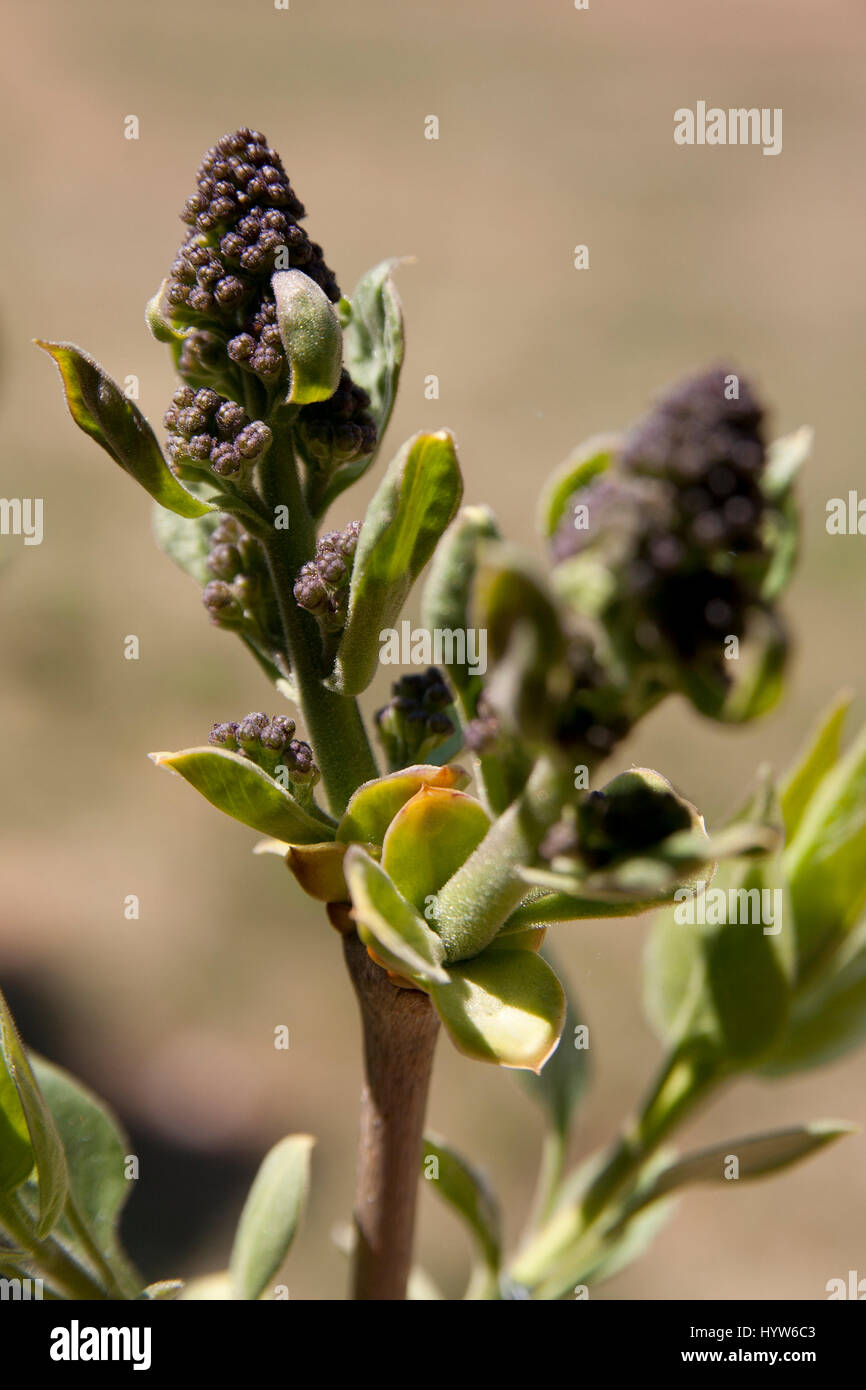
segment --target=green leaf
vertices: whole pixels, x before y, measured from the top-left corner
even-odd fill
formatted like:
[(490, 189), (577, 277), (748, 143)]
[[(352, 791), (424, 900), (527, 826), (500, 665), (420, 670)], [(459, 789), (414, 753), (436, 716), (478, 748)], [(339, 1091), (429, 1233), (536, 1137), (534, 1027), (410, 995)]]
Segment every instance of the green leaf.
[(141, 1282), (129, 1265), (119, 1241), (118, 1226), (121, 1213), (134, 1185), (125, 1175), (125, 1161), (130, 1151), (128, 1139), (107, 1107), (81, 1083), (62, 1069), (42, 1058), (33, 1056), (33, 1069), (41, 1091), (51, 1113), (64, 1149), (68, 1166), (70, 1194), (93, 1242), (120, 1278), (125, 1280), (128, 1292), (136, 1292)]
[[(38, 1217), (35, 1234), (41, 1239), (53, 1228), (62, 1213), (69, 1187), (69, 1177), (62, 1143), (50, 1111), (40, 1091), (4, 997), (0, 992), (0, 1101), (3, 1117), (0, 1136), (9, 1146), (0, 1159), (0, 1172), (3, 1176), (3, 1189), (9, 1192), (27, 1177), (35, 1163), (38, 1180)], [(10, 1082), (17, 1096), (17, 1107), (9, 1089)], [(22, 1131), (22, 1115), (26, 1126)]]
[(615, 436), (596, 436), (577, 447), (565, 462), (549, 479), (541, 496), (539, 508), (539, 518), (542, 534), (546, 537), (552, 536), (560, 523), (566, 505), (575, 492), (586, 486), (597, 476), (607, 470), (613, 462), (619, 442)]
[(168, 300), (168, 292), (171, 282), (170, 277), (165, 277), (156, 292), (147, 303), (145, 309), (145, 319), (149, 330), (156, 341), (176, 347), (193, 330), (189, 327), (179, 328), (171, 321), (170, 312), (171, 307)]
[[(471, 610), (472, 594), (481, 554), (486, 542), (501, 539), (499, 528), (489, 507), (464, 507), (446, 532), (436, 550), (424, 588), (422, 600), (422, 621), (427, 631), (466, 631), (472, 624)], [(475, 717), (477, 698), (483, 685), (482, 676), (469, 673), (468, 663), (445, 662), (446, 670), (460, 699), (465, 715), (469, 718)], [(451, 656), (457, 657), (456, 644)]]
[(494, 710), (504, 718), (507, 727), (520, 731), (524, 739), (547, 738), (554, 726), (573, 681), (565, 662), (565, 637), (559, 609), (543, 575), (537, 571), (531, 559), (514, 546), (490, 543), (486, 549), (479, 570), (475, 593), (478, 623), (487, 630), (489, 656), (493, 666), (485, 687), (485, 696)]
[(822, 974), (812, 988), (801, 993), (795, 1000), (788, 1028), (779, 1046), (775, 1049), (762, 1069), (764, 1074), (775, 1077), (825, 1064), (834, 1060), (861, 1044), (866, 1038), (866, 926), (861, 926), (843, 946), (829, 975)]
[[(674, 1047), (684, 1041), (708, 1048), (730, 1067), (742, 1068), (760, 1064), (785, 1032), (791, 1004), (794, 966), (794, 921), (782, 864), (779, 829), (781, 816), (772, 785), (762, 778), (756, 792), (729, 825), (709, 842), (709, 852), (717, 858), (719, 844), (729, 853), (743, 856), (729, 860), (714, 879), (710, 872), (676, 896), (677, 906), (660, 914), (649, 939), (645, 970), (645, 997), (648, 1014), (663, 1038)], [(768, 837), (760, 855), (762, 834)]]
[(355, 383), (367, 391), (370, 398), (370, 410), (376, 422), (379, 439), (384, 435), (394, 404), (404, 352), (402, 311), (391, 271), (400, 263), (399, 259), (388, 259), (378, 264), (361, 277), (352, 294), (350, 318), (344, 333), (344, 362)]
[(562, 892), (554, 891), (526, 901), (513, 911), (500, 930), (499, 937), (534, 926), (588, 919), (596, 920), (611, 917), (617, 918), (642, 914), (659, 906), (657, 900), (639, 900), (631, 902), (615, 902), (589, 899)]
[(780, 790), (780, 800), (788, 844), (792, 841), (799, 827), (805, 812), (825, 776), (838, 761), (840, 755), (842, 730), (852, 699), (852, 692), (844, 691), (839, 694), (831, 707), (822, 717), (799, 763)]
[(357, 845), (351, 845), (344, 859), (344, 871), (351, 897), (354, 918), (359, 937), (388, 968), (401, 975), (425, 984), (448, 981), (448, 975), (442, 967), (444, 948), (440, 939), (410, 903), (403, 898), (382, 868)]
[(358, 694), (367, 687), (378, 669), (383, 630), (393, 630), (409, 592), (456, 511), (462, 492), (462, 481), (451, 435), (444, 430), (435, 434), (420, 434), (410, 439), (392, 462), (366, 513), (355, 558), (349, 598), (347, 623), (339, 644), (335, 669), (327, 685), (343, 695)]
[(274, 1146), (266, 1156), (251, 1187), (240, 1218), (231, 1254), (229, 1270), (235, 1297), (246, 1300), (258, 1300), (284, 1262), (296, 1234), (308, 1195), (311, 1153), (315, 1140), (308, 1134), (288, 1136)]
[(277, 326), (289, 365), (290, 387), (285, 403), (300, 406), (330, 399), (336, 391), (340, 381), (342, 358), (342, 332), (337, 314), (326, 294), (317, 283), (299, 269), (276, 271), (271, 278), (276, 305)]
[[(472, 609), (475, 582), (485, 543), (502, 539), (492, 511), (485, 507), (468, 507), (461, 510), (436, 549), (422, 595), (422, 622), (427, 631), (464, 632), (473, 625)], [(524, 739), (502, 730), (493, 750), (476, 756), (475, 763), (482, 799), (494, 815), (500, 814), (522, 790), (532, 766), (532, 755)], [(468, 664), (457, 662), (457, 644), (443, 649), (455, 659), (443, 663), (459, 699), (464, 719), (471, 720), (476, 716), (478, 698), (483, 687), (483, 677), (470, 673)]]
[(764, 547), (770, 561), (761, 585), (761, 597), (765, 603), (772, 603), (779, 597), (788, 584), (798, 557), (800, 534), (800, 513), (793, 487), (799, 469), (811, 450), (813, 431), (805, 427), (772, 443), (767, 452), (767, 465), (760, 483), (769, 505), (765, 512)]
[[(564, 1139), (568, 1136), (572, 1115), (585, 1093), (589, 1077), (589, 1050), (576, 1047), (576, 1028), (582, 1023), (572, 992), (565, 990), (566, 1011), (560, 1044), (538, 1073), (523, 1070), (516, 1075), (529, 1095), (547, 1111), (554, 1130)], [(556, 963), (548, 951), (544, 951), (549, 963), (556, 969)], [(503, 942), (497, 937), (501, 947)]]
[[(779, 872), (778, 856), (764, 864), (745, 861), (719, 875), (703, 899), (703, 911), (710, 916), (710, 902), (722, 904), (723, 900), (714, 894), (726, 895), (718, 914), (750, 919), (717, 922), (677, 920), (692, 904), (682, 902), (662, 914), (650, 937), (645, 972), (647, 1010), (666, 1041), (674, 1045), (685, 1039), (707, 1038), (730, 1065), (743, 1068), (761, 1061), (785, 1031), (791, 1000), (792, 928), (790, 908)], [(781, 930), (776, 934), (753, 918), (756, 899), (730, 895), (780, 891), (782, 895)], [(694, 903), (696, 916), (702, 904), (700, 896)], [(778, 900), (771, 898), (769, 902), (775, 913)]]
[(582, 1246), (576, 1241), (573, 1250), (567, 1250), (543, 1272), (539, 1281), (532, 1290), (533, 1301), (552, 1301), (572, 1296), (576, 1286), (584, 1285), (594, 1287), (615, 1276), (645, 1253), (673, 1214), (675, 1203), (661, 1201), (639, 1212), (613, 1235), (607, 1234), (600, 1246)]
[(862, 916), (866, 901), (866, 732), (865, 728), (845, 756), (832, 767), (820, 782), (801, 815), (795, 835), (784, 853), (784, 869), (789, 881), (797, 941), (798, 976), (802, 981), (828, 952), (840, 944)]
[(410, 767), (363, 784), (352, 796), (336, 831), (336, 841), (381, 845), (390, 824), (403, 805), (424, 786), (451, 788), (464, 786), (469, 779), (463, 769), (455, 764), (442, 766), (426, 764)]
[(430, 1170), (428, 1164), (431, 1158), (436, 1160), (436, 1176), (430, 1180), (438, 1195), (453, 1208), (466, 1224), (475, 1241), (484, 1266), (493, 1276), (499, 1272), (502, 1251), (501, 1216), (495, 1195), (482, 1174), (438, 1135), (427, 1133), (424, 1138), (422, 1171), (426, 1178)]
[(402, 895), (423, 914), (428, 899), (435, 894), (477, 847), (489, 829), (490, 820), (480, 803), (465, 792), (427, 786), (422, 787), (400, 810), (391, 823), (383, 841), (382, 866)]
[(797, 430), (772, 442), (767, 451), (767, 465), (762, 476), (762, 490), (769, 501), (778, 505), (790, 492), (800, 468), (810, 455), (814, 438), (814, 430), (809, 426), (802, 426)]
[(372, 453), (339, 466), (325, 483), (321, 497), (316, 500), (315, 513), (320, 516), (342, 492), (364, 474), (375, 460), (390, 419), (403, 360), (403, 328), (402, 311), (391, 273), (398, 260), (386, 260), (367, 272), (355, 287), (343, 330), (343, 361), (354, 382), (370, 395), (370, 412), (376, 421), (378, 440), (377, 447)]
[(214, 510), (204, 516), (191, 519), (179, 516), (161, 506), (155, 506), (153, 510), (152, 525), (155, 538), (161, 550), (203, 588), (213, 577), (207, 566), (212, 534), (220, 520), (220, 514)]
[[(0, 1057), (0, 1195), (11, 1193), (25, 1181), (34, 1166), (34, 1155), (24, 1112), (13, 1077), (5, 1063), (5, 1058)], [(4, 1008), (0, 995), (0, 1011)]]
[[(738, 1181), (761, 1177), (797, 1163), (839, 1138), (857, 1131), (858, 1127), (834, 1121), (823, 1121), (728, 1141), (707, 1148), (687, 1156), (661, 1170), (647, 1189), (639, 1193), (635, 1201), (626, 1208), (623, 1220), (629, 1220), (635, 1212), (688, 1185), (709, 1182), (736, 1188)], [(726, 1174), (731, 1156), (738, 1159), (738, 1178), (730, 1178)]]
[(430, 991), (435, 1006), (457, 1049), (472, 1059), (539, 1071), (558, 1043), (565, 1016), (565, 997), (556, 975), (544, 960), (530, 951), (499, 949), (450, 965), (448, 984), (434, 984)]
[(53, 358), (59, 368), (70, 412), (76, 424), (95, 441), (164, 508), (191, 519), (214, 509), (186, 490), (167, 466), (152, 429), (134, 403), (126, 397), (95, 361), (73, 344), (36, 341)]
[(261, 833), (289, 843), (312, 844), (332, 839), (334, 832), (324, 820), (318, 820), (304, 810), (289, 793), (257, 766), (237, 753), (213, 747), (200, 747), (175, 752), (150, 753), (150, 757), (156, 764), (178, 774), (219, 810)]

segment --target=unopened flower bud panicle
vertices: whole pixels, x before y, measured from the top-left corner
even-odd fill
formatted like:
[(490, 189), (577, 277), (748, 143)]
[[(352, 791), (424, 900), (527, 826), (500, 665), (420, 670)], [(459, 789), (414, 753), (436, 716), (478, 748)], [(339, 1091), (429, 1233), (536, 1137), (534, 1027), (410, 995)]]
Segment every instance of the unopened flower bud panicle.
[(212, 745), (239, 752), (304, 801), (309, 801), (320, 775), (310, 745), (293, 737), (297, 727), (292, 719), (284, 715), (269, 716), (263, 712), (253, 712), (239, 722), (215, 723), (208, 738)]
[(297, 430), (298, 445), (310, 472), (327, 476), (340, 465), (371, 454), (377, 444), (377, 427), (370, 410), (370, 398), (367, 392), (353, 382), (349, 373), (343, 368), (337, 390), (328, 400), (305, 406), (300, 413)]
[(264, 551), (260, 541), (246, 532), (236, 518), (224, 515), (211, 533), (206, 565), (213, 579), (206, 587), (203, 596), (206, 607), (215, 625), (228, 628), (241, 634), (264, 656), (270, 659), (279, 651), (282, 638), (277, 600)]
[(214, 625), (229, 630), (238, 631), (243, 627), (244, 619), (243, 608), (236, 595), (228, 584), (219, 580), (209, 581), (202, 593), (203, 603)]
[[(762, 607), (761, 584), (768, 561), (764, 538), (768, 505), (761, 487), (766, 460), (762, 409), (747, 381), (721, 366), (686, 381), (664, 396), (653, 410), (625, 437), (615, 464), (574, 495), (551, 542), (555, 561), (563, 565), (590, 553), (617, 578), (602, 620), (621, 655), (629, 647), (632, 670), (653, 668), (657, 688), (677, 688), (686, 663), (722, 689), (731, 683), (723, 648), (727, 638), (745, 636), (751, 613)], [(583, 504), (589, 525), (577, 530), (572, 521), (576, 504)]]
[(421, 762), (455, 734), (455, 725), (446, 711), (452, 703), (452, 697), (440, 671), (432, 667), (423, 673), (410, 673), (392, 684), (392, 699), (375, 714), (377, 730), (392, 769), (396, 770), (416, 762)]
[(324, 534), (317, 543), (315, 557), (303, 565), (295, 582), (293, 591), (296, 603), (315, 616), (325, 632), (338, 632), (345, 626), (348, 603), (349, 588), (361, 525), (360, 521), (350, 522), (343, 531), (332, 531)]
[(269, 427), (261, 421), (251, 421), (240, 405), (220, 395), (212, 389), (183, 386), (174, 393), (171, 405), (164, 415), (164, 424), (169, 433), (167, 448), (174, 470), (180, 477), (199, 481), (210, 473), (222, 479), (235, 480), (247, 477), (271, 444), (272, 436)]
[(306, 212), (293, 191), (279, 156), (261, 133), (244, 128), (221, 138), (205, 155), (197, 174), (197, 189), (184, 208), (182, 219), (191, 228), (173, 266), (166, 297), (179, 321), (211, 321), (223, 331), (238, 327), (246, 312), (266, 297), (269, 278), (275, 268), (298, 267), (318, 283), (333, 303), (340, 299), (339, 287), (319, 248), (299, 225)]

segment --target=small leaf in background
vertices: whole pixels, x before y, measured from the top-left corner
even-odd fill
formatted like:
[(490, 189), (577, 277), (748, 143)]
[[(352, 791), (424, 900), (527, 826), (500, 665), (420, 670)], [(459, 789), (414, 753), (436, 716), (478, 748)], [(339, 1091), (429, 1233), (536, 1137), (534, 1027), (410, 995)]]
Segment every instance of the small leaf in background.
[(403, 331), (402, 312), (390, 271), (398, 261), (390, 260), (378, 265), (364, 275), (355, 288), (351, 302), (341, 301), (343, 315), (343, 362), (354, 383), (366, 391), (370, 398), (370, 412), (376, 422), (377, 444), (372, 452), (338, 465), (311, 501), (316, 516), (322, 515), (339, 495), (361, 477), (376, 460), (392, 411), (403, 359)]
[[(500, 1267), (502, 1250), (501, 1216), (497, 1200), (490, 1186), (482, 1174), (438, 1135), (430, 1133), (424, 1135), (422, 1169), (425, 1176), (434, 1173), (429, 1182), (440, 1198), (451, 1206), (466, 1224), (474, 1239), (486, 1273), (495, 1279)], [(435, 1165), (429, 1164), (429, 1159), (435, 1159)]]
[(487, 630), (489, 658), (492, 665), (484, 690), (488, 702), (509, 728), (517, 729), (525, 738), (546, 738), (554, 727), (573, 680), (565, 662), (566, 638), (557, 604), (543, 576), (516, 546), (490, 543), (485, 550), (479, 570), (475, 590), (476, 623)]
[(391, 822), (383, 842), (382, 866), (402, 895), (423, 913), (429, 897), (437, 892), (483, 840), (490, 826), (490, 819), (478, 801), (461, 791), (428, 786), (422, 787), (400, 810)]
[[(687, 1156), (662, 1169), (626, 1210), (623, 1220), (630, 1219), (633, 1213), (690, 1184), (709, 1182), (735, 1187), (739, 1181), (757, 1178), (799, 1162), (839, 1138), (858, 1131), (856, 1126), (834, 1121), (821, 1121), (753, 1136), (729, 1140)], [(732, 1157), (737, 1159), (736, 1177), (729, 1176), (734, 1169), (729, 1161)]]
[(615, 1276), (645, 1253), (672, 1216), (675, 1206), (673, 1201), (660, 1201), (640, 1211), (613, 1235), (609, 1235), (602, 1243), (600, 1249), (597, 1245), (589, 1252), (577, 1243), (572, 1251), (567, 1250), (545, 1270), (539, 1281), (532, 1286), (531, 1299), (538, 1301), (554, 1301), (572, 1296), (576, 1285), (590, 1285), (594, 1287)]
[(201, 747), (171, 753), (153, 753), (149, 755), (157, 766), (165, 767), (181, 776), (215, 807), (236, 820), (264, 834), (289, 843), (310, 844), (322, 842), (332, 838), (333, 832), (324, 821), (319, 821), (302, 809), (289, 793), (248, 759), (224, 749)]
[(826, 952), (841, 944), (860, 918), (866, 905), (866, 728), (851, 747), (818, 784), (798, 820), (797, 830), (784, 855), (784, 869), (789, 881), (797, 938), (798, 980), (803, 981)]
[[(68, 1166), (70, 1195), (96, 1246), (119, 1277), (125, 1281), (128, 1293), (138, 1291), (140, 1281), (126, 1259), (119, 1242), (118, 1227), (121, 1212), (134, 1187), (125, 1174), (125, 1162), (130, 1150), (128, 1140), (105, 1105), (82, 1084), (62, 1069), (35, 1055), (32, 1060), (35, 1077), (53, 1118), (65, 1152)], [(72, 1231), (71, 1243), (77, 1239)]]
[(152, 526), (155, 538), (161, 550), (203, 588), (214, 577), (207, 564), (211, 543), (211, 536), (220, 520), (220, 513), (213, 511), (204, 516), (190, 519), (182, 517), (158, 505), (153, 508)]
[(629, 903), (594, 900), (552, 890), (525, 902), (510, 915), (501, 929), (496, 940), (531, 927), (590, 919), (639, 915), (659, 906), (655, 900), (640, 900)]
[[(422, 622), (427, 631), (464, 632), (473, 625), (472, 607), (476, 578), (486, 542), (501, 540), (501, 533), (492, 512), (486, 507), (475, 506), (462, 509), (435, 551), (422, 595)], [(532, 766), (532, 756), (526, 741), (518, 735), (501, 730), (494, 747), (474, 755), (481, 799), (493, 815), (500, 814), (522, 790)], [(458, 697), (464, 720), (475, 719), (483, 682), (482, 675), (470, 673), (468, 661), (458, 663), (459, 652), (456, 645), (443, 664)]]
[(15, 1186), (10, 1181), (28, 1159), (21, 1146), (23, 1138), (19, 1114), (9, 1093), (9, 1082), (14, 1087), (29, 1135), (30, 1162), (18, 1183), (25, 1179), (35, 1163), (38, 1181), (38, 1217), (35, 1234), (41, 1239), (53, 1228), (63, 1210), (69, 1188), (69, 1178), (63, 1146), (51, 1113), (41, 1093), (23, 1048), (6, 1001), (0, 992), (0, 1099), (4, 1107), (5, 1125), (4, 1142), (10, 1140), (9, 1156), (3, 1155), (1, 1172), (8, 1167), (6, 1183)]
[(391, 271), (400, 263), (398, 259), (388, 259), (371, 268), (359, 281), (352, 294), (350, 316), (344, 331), (344, 363), (354, 382), (368, 392), (380, 441), (389, 421), (398, 385), (404, 350), (402, 310)]
[(357, 846), (349, 847), (344, 862), (344, 870), (352, 901), (352, 915), (360, 938), (390, 969), (403, 976), (427, 983), (435, 981), (446, 982), (449, 977), (442, 967), (444, 948), (440, 939), (415, 909), (398, 891), (381, 867)]
[[(583, 1021), (572, 991), (565, 989), (566, 1008), (561, 1040), (559, 1045), (538, 1073), (523, 1070), (517, 1074), (518, 1080), (529, 1095), (547, 1111), (552, 1127), (564, 1140), (569, 1132), (572, 1116), (586, 1090), (589, 1078), (589, 1052), (587, 1047), (576, 1045), (580, 1040), (577, 1031)], [(562, 975), (549, 951), (544, 952), (545, 956), (556, 971), (562, 982)]]
[(539, 506), (539, 517), (542, 534), (546, 537), (552, 537), (561, 521), (567, 503), (575, 493), (611, 466), (618, 447), (618, 439), (613, 436), (597, 436), (578, 446), (563, 465), (549, 479), (542, 493)]
[[(422, 622), (428, 631), (466, 631), (472, 624), (470, 613), (473, 588), (482, 549), (486, 541), (501, 540), (499, 528), (490, 508), (474, 506), (462, 509), (443, 537), (434, 555), (424, 587), (422, 601)], [(460, 664), (456, 661), (443, 663), (461, 702), (465, 715), (469, 718), (475, 717), (477, 698), (483, 684), (482, 676), (470, 674), (467, 663)]]
[(76, 424), (100, 444), (119, 465), (132, 477), (163, 507), (186, 518), (202, 516), (212, 509), (209, 504), (192, 495), (176, 478), (166, 463), (152, 429), (133, 401), (126, 397), (95, 361), (73, 344), (36, 341), (54, 360), (60, 371), (70, 412)]
[(860, 1044), (866, 1036), (866, 923), (862, 923), (843, 944), (827, 972), (822, 972), (812, 987), (800, 992), (796, 998), (785, 1035), (762, 1068), (763, 1074), (774, 1077), (825, 1064), (836, 1059)]
[(347, 623), (339, 643), (336, 665), (328, 685), (342, 695), (359, 694), (371, 683), (379, 664), (383, 630), (394, 630), (409, 592), (456, 512), (462, 493), (462, 481), (452, 438), (446, 430), (433, 434), (419, 434), (410, 439), (392, 462), (367, 511), (356, 552), (350, 590)]
[(839, 694), (831, 707), (821, 719), (803, 756), (780, 790), (780, 803), (784, 821), (787, 842), (790, 843), (796, 833), (807, 807), (824, 777), (838, 761), (840, 755), (842, 731), (852, 698), (851, 692), (844, 691)]
[(771, 603), (779, 597), (788, 584), (798, 557), (800, 534), (800, 513), (793, 487), (799, 469), (811, 450), (813, 431), (808, 427), (803, 427), (794, 433), (773, 442), (767, 450), (767, 465), (761, 481), (762, 490), (770, 505), (765, 514), (764, 548), (771, 559), (761, 587), (761, 596), (764, 602)]
[(565, 997), (557, 977), (544, 960), (528, 950), (493, 950), (449, 966), (449, 983), (432, 985), (430, 992), (436, 1008), (457, 1049), (473, 1059), (539, 1072), (557, 1045), (565, 1017)]
[(276, 271), (271, 279), (276, 305), (277, 325), (290, 370), (290, 386), (287, 403), (299, 406), (329, 399), (336, 391), (340, 381), (342, 354), (342, 333), (336, 311), (321, 287), (300, 269)]
[(288, 1136), (274, 1146), (265, 1157), (250, 1190), (240, 1218), (230, 1259), (229, 1270), (235, 1297), (246, 1300), (258, 1300), (284, 1262), (296, 1234), (307, 1199), (309, 1187), (311, 1151), (315, 1141), (310, 1135)]
[(426, 764), (410, 767), (364, 784), (354, 793), (336, 830), (336, 839), (341, 842), (355, 842), (381, 845), (390, 824), (403, 805), (424, 786), (448, 788), (463, 787), (469, 779), (463, 769), (455, 764), (442, 766)]
[[(759, 793), (707, 847), (711, 854), (718, 841), (727, 852), (744, 856), (730, 859), (700, 894), (694, 891), (702, 885), (693, 883), (676, 907), (661, 912), (649, 937), (644, 975), (646, 1007), (650, 1018), (668, 1044), (676, 1045), (686, 1038), (707, 1040), (727, 1064), (742, 1068), (761, 1062), (783, 1035), (791, 1007), (794, 960), (794, 918), (782, 868), (777, 826), (780, 816), (771, 787), (761, 787)], [(763, 833), (768, 836), (762, 857), (755, 858)], [(751, 824), (747, 817), (759, 817), (763, 824)]]
[(767, 462), (762, 479), (762, 491), (771, 502), (778, 504), (790, 491), (802, 465), (810, 455), (814, 439), (814, 430), (809, 426), (803, 426), (795, 431), (772, 442), (767, 451)]
[(2, 1056), (0, 1059), (0, 1194), (9, 1194), (25, 1181), (34, 1166), (34, 1155), (26, 1120), (15, 1083)]

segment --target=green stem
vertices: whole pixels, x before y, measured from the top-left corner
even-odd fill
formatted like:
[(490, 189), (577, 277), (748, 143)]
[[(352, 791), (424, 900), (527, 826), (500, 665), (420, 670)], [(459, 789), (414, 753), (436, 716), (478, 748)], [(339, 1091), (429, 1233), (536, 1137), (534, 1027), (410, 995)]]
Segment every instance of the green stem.
[(14, 1198), (0, 1199), (0, 1223), (5, 1231), (20, 1248), (27, 1251), (28, 1257), (56, 1290), (71, 1299), (91, 1301), (104, 1300), (109, 1296), (103, 1286), (92, 1277), (53, 1236), (40, 1240), (35, 1236), (23, 1208)]
[(554, 1128), (545, 1134), (543, 1142), (536, 1189), (533, 1199), (529, 1224), (529, 1229), (533, 1230), (549, 1219), (555, 1207), (556, 1200), (564, 1171), (567, 1148), (567, 1136), (560, 1128)]
[(695, 1109), (724, 1077), (711, 1051), (697, 1046), (685, 1046), (675, 1049), (664, 1062), (636, 1119), (627, 1127), (610, 1148), (578, 1205), (554, 1212), (546, 1224), (516, 1258), (512, 1273), (517, 1281), (534, 1288), (534, 1297), (544, 1300), (559, 1297), (578, 1280), (591, 1261), (591, 1255), (603, 1251), (605, 1222), (614, 1212), (625, 1189), (636, 1180), (661, 1143)]
[(531, 864), (537, 856), (538, 848), (545, 834), (558, 818), (573, 787), (570, 772), (557, 760), (544, 754), (536, 763), (522, 793), (494, 823), (482, 843), (449, 881), (437, 898), (437, 930), (445, 943), (448, 960), (457, 960), (478, 954), (495, 936), (510, 913), (530, 890), (517, 873), (518, 866)]
[(316, 620), (294, 602), (293, 585), (301, 566), (314, 556), (316, 539), (314, 526), (303, 498), (292, 446), (290, 421), (273, 418), (274, 441), (260, 467), (261, 494), (272, 519), (275, 507), (286, 506), (290, 522), (287, 529), (272, 528), (263, 542), (276, 595), (288, 659), (306, 725), (321, 773), (324, 789), (332, 812), (339, 817), (358, 785), (379, 775), (356, 700), (339, 696), (324, 686), (321, 640)]
[(74, 1202), (68, 1198), (65, 1211), (69, 1223), (103, 1281), (108, 1298), (119, 1300), (134, 1299), (143, 1286), (143, 1280), (137, 1279), (131, 1270), (116, 1270), (95, 1243)]
[(588, 1229), (608, 1208), (626, 1184), (636, 1177), (661, 1144), (706, 1097), (708, 1092), (721, 1081), (721, 1072), (712, 1052), (688, 1045), (676, 1049), (668, 1055), (636, 1119), (613, 1145), (606, 1162), (585, 1193), (581, 1205), (584, 1229)]

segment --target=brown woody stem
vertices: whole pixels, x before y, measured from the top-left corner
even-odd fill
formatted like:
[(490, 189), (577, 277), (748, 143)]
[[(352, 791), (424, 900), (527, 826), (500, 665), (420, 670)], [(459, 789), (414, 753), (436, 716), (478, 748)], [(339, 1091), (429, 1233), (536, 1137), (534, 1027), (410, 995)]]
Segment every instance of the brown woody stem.
[(364, 1038), (365, 1076), (361, 1097), (359, 1157), (355, 1209), (356, 1242), (353, 1297), (358, 1300), (404, 1300), (411, 1262), (425, 1111), (439, 1022), (427, 994), (393, 985), (382, 968), (374, 963), (354, 931), (343, 936), (346, 962), (360, 1006)]

